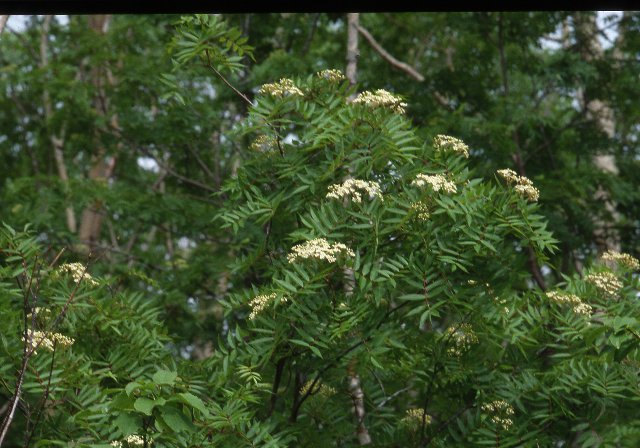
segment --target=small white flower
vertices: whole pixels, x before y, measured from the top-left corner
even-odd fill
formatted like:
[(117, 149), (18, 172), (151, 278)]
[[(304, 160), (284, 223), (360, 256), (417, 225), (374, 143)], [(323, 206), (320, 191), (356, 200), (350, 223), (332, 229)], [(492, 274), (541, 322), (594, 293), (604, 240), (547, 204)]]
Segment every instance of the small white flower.
[(623, 286), (622, 282), (612, 273), (608, 272), (600, 272), (602, 273), (590, 274), (585, 277), (586, 281), (594, 285), (601, 293), (607, 297), (612, 298), (616, 298), (618, 292)]
[(393, 112), (401, 114), (405, 113), (405, 109), (407, 105), (400, 97), (395, 96), (389, 92), (383, 89), (379, 89), (374, 92), (366, 91), (359, 94), (353, 101), (354, 104), (362, 104), (372, 108), (385, 107), (391, 109)]
[(78, 283), (82, 280), (93, 286), (97, 286), (99, 283), (93, 279), (86, 269), (85, 266), (80, 263), (67, 263), (60, 266), (57, 270), (59, 272), (65, 272), (70, 273), (75, 283)]
[(251, 320), (255, 319), (259, 313), (265, 309), (271, 301), (275, 299), (277, 295), (276, 293), (272, 293), (267, 295), (261, 295), (257, 296), (248, 303), (252, 308), (249, 318)]
[(37, 331), (38, 330), (28, 330), (27, 340), (23, 337), (23, 342), (28, 342), (28, 350), (34, 350), (34, 354), (38, 354), (35, 350), (36, 347), (45, 349), (49, 351), (53, 351), (56, 344), (60, 346), (69, 347), (76, 341), (74, 339), (58, 333)]
[(531, 180), (524, 176), (518, 176), (512, 169), (504, 169), (500, 170), (497, 170), (497, 174), (506, 180), (508, 184), (516, 183), (514, 189), (517, 194), (530, 201), (535, 202), (539, 200), (539, 190), (533, 186), (533, 184)]
[(412, 181), (412, 185), (417, 185), (415, 186), (421, 187), (428, 184), (435, 192), (442, 190), (447, 193), (457, 193), (457, 188), (454, 182), (448, 181), (444, 176), (440, 174), (432, 175), (418, 174), (415, 180)]
[(343, 73), (339, 70), (335, 69), (327, 69), (319, 72), (317, 74), (318, 77), (325, 79), (331, 82), (339, 82), (346, 79), (346, 78)]
[[(337, 393), (336, 389), (330, 386), (324, 384), (319, 381), (317, 381), (309, 395), (318, 395), (325, 398), (331, 397)], [(309, 380), (304, 384), (300, 390), (300, 395), (306, 395), (310, 390), (313, 384), (313, 380)]]
[(279, 82), (265, 84), (259, 89), (259, 93), (264, 95), (268, 95), (279, 98), (290, 96), (304, 96), (303, 92), (299, 88), (295, 86), (294, 82), (291, 79), (283, 78), (278, 81)]
[(464, 323), (457, 326), (448, 327), (445, 332), (451, 339), (454, 345), (447, 349), (447, 353), (451, 356), (460, 356), (469, 349), (472, 344), (478, 343), (478, 339), (471, 325), (467, 323)]
[(589, 316), (591, 316), (592, 308), (589, 304), (585, 303), (577, 296), (573, 294), (565, 293), (558, 291), (546, 291), (546, 296), (553, 301), (557, 303), (562, 305), (567, 304), (571, 306), (574, 313)]
[(354, 202), (360, 203), (362, 200), (361, 191), (367, 192), (370, 198), (376, 197), (383, 200), (379, 184), (374, 181), (366, 181), (355, 179), (349, 179), (341, 184), (336, 184), (329, 186), (329, 191), (326, 196), (327, 198), (342, 199), (346, 197), (351, 197)]
[(620, 253), (615, 251), (609, 250), (602, 255), (602, 260), (616, 263), (623, 266), (628, 269), (635, 270), (640, 270), (640, 261), (634, 257), (626, 253)]
[(317, 238), (295, 246), (293, 247), (291, 253), (287, 256), (289, 264), (302, 259), (307, 259), (314, 258), (320, 260), (324, 260), (332, 263), (336, 261), (338, 255), (345, 254), (351, 257), (355, 256), (354, 252), (341, 243), (329, 243), (325, 238)]
[(406, 410), (405, 416), (401, 420), (401, 424), (410, 427), (414, 429), (422, 425), (423, 417), (426, 425), (432, 423), (432, 417), (427, 414), (425, 415), (423, 408), (411, 408)]
[(260, 135), (251, 143), (250, 148), (254, 150), (254, 151), (267, 153), (275, 151), (277, 147), (277, 143), (275, 139), (266, 135)]
[(482, 404), (481, 410), (491, 415), (490, 420), (495, 424), (502, 427), (502, 429), (507, 430), (512, 426), (513, 422), (509, 417), (515, 414), (513, 407), (504, 400), (497, 400), (490, 403)]
[(449, 151), (460, 154), (466, 158), (470, 157), (469, 156), (468, 147), (463, 141), (451, 136), (439, 134), (434, 139), (434, 146), (437, 151)]

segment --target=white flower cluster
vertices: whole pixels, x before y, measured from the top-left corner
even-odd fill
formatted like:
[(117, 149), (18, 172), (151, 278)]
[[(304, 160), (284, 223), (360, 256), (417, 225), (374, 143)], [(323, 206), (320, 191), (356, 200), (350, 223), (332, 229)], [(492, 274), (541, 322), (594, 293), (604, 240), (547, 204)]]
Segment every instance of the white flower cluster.
[(507, 315), (510, 313), (510, 309), (505, 304), (507, 303), (507, 299), (498, 297), (493, 295), (493, 299), (496, 304), (497, 305), (502, 307), (501, 311), (502, 311), (503, 314)]
[(363, 104), (373, 108), (386, 107), (392, 110), (393, 112), (401, 114), (405, 113), (405, 109), (408, 103), (402, 102), (401, 98), (394, 95), (383, 89), (379, 89), (374, 92), (366, 91), (359, 94), (352, 102), (356, 104)]
[(430, 218), (429, 207), (422, 202), (413, 202), (410, 207), (410, 211), (414, 214), (415, 219), (419, 221), (426, 221)]
[[(144, 440), (141, 436), (137, 435), (128, 435), (125, 439), (129, 447), (140, 447), (144, 446)], [(113, 441), (109, 444), (114, 447), (120, 448), (124, 447), (121, 441)], [(147, 446), (151, 446), (152, 440), (148, 438), (148, 442)]]
[(503, 169), (501, 170), (497, 170), (497, 174), (504, 178), (509, 183), (516, 183), (515, 190), (519, 195), (533, 202), (539, 201), (539, 190), (533, 186), (533, 184), (531, 180), (524, 176), (518, 176), (512, 169)]
[(309, 380), (301, 387), (300, 392), (301, 395), (306, 395), (311, 389), (310, 395), (316, 395), (316, 394), (325, 398), (331, 397), (337, 393), (336, 389), (332, 387), (317, 381), (312, 390), (311, 387), (313, 384), (313, 380)]
[(447, 193), (457, 193), (457, 188), (454, 182), (448, 181), (444, 176), (440, 174), (432, 175), (418, 174), (415, 180), (412, 181), (412, 185), (415, 185), (421, 187), (428, 183), (435, 192), (442, 190)]
[(273, 83), (263, 84), (259, 90), (259, 94), (268, 95), (280, 98), (290, 96), (304, 96), (303, 92), (299, 88), (295, 86), (294, 82), (291, 79), (283, 78), (278, 81), (279, 82)]
[(482, 411), (494, 414), (489, 418), (493, 423), (500, 426), (505, 430), (509, 429), (512, 426), (513, 422), (510, 417), (514, 415), (514, 410), (512, 406), (504, 400), (497, 400), (490, 403), (483, 404), (481, 407)]
[(75, 341), (74, 339), (58, 333), (37, 331), (38, 330), (28, 330), (27, 341), (25, 341), (23, 335), (23, 342), (28, 342), (28, 350), (34, 350), (34, 354), (38, 354), (35, 350), (36, 346), (39, 348), (41, 347), (49, 351), (53, 351), (55, 343), (56, 344), (67, 347), (72, 345)]
[(329, 243), (325, 238), (317, 238), (295, 246), (292, 248), (292, 252), (287, 257), (289, 263), (293, 263), (301, 259), (307, 259), (314, 258), (320, 260), (325, 260), (331, 263), (335, 262), (339, 254), (345, 254), (351, 257), (355, 256), (354, 252), (342, 243)]
[(275, 150), (277, 143), (275, 139), (266, 135), (260, 135), (251, 143), (250, 148), (255, 151), (262, 152), (271, 152)]
[(339, 70), (335, 69), (327, 69), (319, 72), (317, 74), (318, 77), (325, 79), (331, 82), (339, 82), (346, 79), (346, 78), (343, 73)]
[(449, 151), (460, 154), (466, 158), (469, 158), (468, 146), (461, 140), (451, 136), (439, 134), (434, 139), (434, 146), (437, 151)]
[(401, 420), (401, 424), (415, 428), (421, 425), (424, 418), (426, 424), (430, 424), (432, 421), (432, 417), (427, 414), (426, 416), (423, 408), (411, 408), (406, 410), (406, 414)]
[[(257, 296), (250, 301), (249, 304), (251, 306), (252, 310), (248, 319), (253, 320), (262, 311), (267, 307), (269, 303), (277, 297), (277, 293), (272, 293), (267, 295), (261, 295)], [(282, 297), (280, 302), (284, 303), (288, 301), (288, 297)]]
[[(40, 316), (43, 314), (50, 314), (51, 312), (51, 310), (46, 308), (40, 307), (35, 307), (33, 311), (34, 311), (36, 316)], [(32, 313), (30, 313), (27, 315), (27, 319), (31, 319), (32, 317)]]
[(615, 251), (609, 250), (602, 255), (602, 260), (616, 263), (623, 266), (628, 269), (633, 270), (640, 270), (640, 261), (634, 257), (626, 253), (620, 253)]
[(94, 280), (91, 276), (86, 270), (85, 266), (80, 263), (65, 263), (56, 270), (59, 272), (66, 272), (71, 274), (73, 279), (75, 283), (79, 283), (82, 280), (86, 281), (89, 285), (95, 286), (99, 284), (98, 282)]
[(589, 304), (585, 303), (577, 296), (573, 294), (564, 293), (559, 291), (550, 291), (546, 293), (548, 298), (557, 303), (562, 305), (566, 304), (571, 306), (574, 313), (583, 315), (590, 316), (592, 312), (592, 308)]
[(471, 344), (478, 343), (478, 339), (470, 324), (464, 323), (457, 326), (448, 327), (444, 332), (452, 338), (453, 345), (447, 349), (447, 353), (451, 356), (461, 356), (464, 352), (468, 350)]
[(329, 191), (326, 196), (328, 198), (341, 199), (347, 197), (351, 197), (354, 202), (358, 203), (362, 202), (361, 190), (369, 194), (369, 198), (377, 197), (381, 200), (383, 200), (379, 184), (374, 181), (366, 181), (355, 179), (349, 179), (340, 184), (336, 184), (329, 186)]
[(623, 286), (622, 282), (612, 273), (608, 272), (600, 272), (602, 273), (590, 274), (585, 277), (586, 281), (594, 285), (601, 293), (607, 297), (612, 298), (617, 297), (617, 293)]

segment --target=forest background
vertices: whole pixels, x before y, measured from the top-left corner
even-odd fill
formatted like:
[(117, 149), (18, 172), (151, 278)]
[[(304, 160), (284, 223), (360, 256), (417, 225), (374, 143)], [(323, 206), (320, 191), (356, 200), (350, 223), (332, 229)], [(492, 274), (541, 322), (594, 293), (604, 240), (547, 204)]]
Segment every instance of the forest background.
[[(21, 23), (0, 15), (0, 217), (4, 224), (1, 250), (0, 446), (109, 446), (115, 444), (156, 446), (427, 446), (638, 446), (640, 421), (626, 410), (638, 405), (639, 328), (634, 257), (640, 256), (640, 13), (549, 12), (229, 14), (185, 17), (162, 15), (27, 16)], [(449, 180), (469, 187), (468, 202), (432, 202), (400, 195), (346, 218), (322, 207), (328, 187), (360, 174), (391, 194), (400, 172), (414, 177), (422, 159), (444, 168)], [(287, 271), (286, 252), (297, 243), (316, 237), (342, 238), (386, 254), (368, 261), (365, 249), (355, 251), (355, 261), (329, 273), (322, 265)], [(500, 218), (477, 198), (499, 205), (498, 193), (476, 179), (504, 180), (494, 173), (507, 167), (539, 189), (537, 203), (506, 202)], [(388, 218), (398, 211), (432, 218), (433, 228), (410, 230), (438, 241), (438, 257), (428, 258), (426, 246), (403, 258), (378, 241), (378, 233), (413, 248), (422, 244), (398, 237), (409, 224)], [(550, 291), (593, 299), (590, 326), (569, 309), (551, 318)], [(391, 91), (394, 112), (342, 110), (361, 92)], [(277, 315), (280, 305), (325, 288), (330, 309), (310, 308), (285, 318)], [(312, 157), (290, 160), (286, 148), (342, 148), (347, 169)], [(437, 135), (450, 135), (466, 143), (469, 157), (438, 159)], [(469, 245), (455, 246), (459, 228), (439, 217), (473, 214), (485, 227), (469, 220)], [(595, 280), (586, 286), (592, 273), (618, 272), (615, 307)], [(466, 327), (477, 308), (451, 298), (489, 296), (486, 322)], [(67, 340), (51, 338), (51, 353), (32, 341), (36, 330), (75, 338), (71, 351), (62, 349)], [(258, 314), (274, 296), (277, 304), (269, 323), (256, 324), (250, 311)], [(343, 70), (339, 88), (320, 85), (316, 72), (333, 81), (327, 69)], [(385, 130), (379, 140), (366, 140), (355, 122)], [(486, 351), (471, 349), (484, 336), (501, 340)], [(394, 147), (382, 164), (375, 154), (376, 144)], [(569, 377), (560, 389), (549, 389), (553, 378)], [(276, 146), (283, 160), (260, 156)], [(330, 323), (323, 334), (313, 316)], [(502, 321), (493, 321), (497, 309), (507, 309)], [(507, 216), (517, 203), (522, 215)], [(78, 276), (65, 284), (64, 271)], [(373, 156), (357, 152), (366, 146)], [(299, 94), (283, 78), (300, 87)]]

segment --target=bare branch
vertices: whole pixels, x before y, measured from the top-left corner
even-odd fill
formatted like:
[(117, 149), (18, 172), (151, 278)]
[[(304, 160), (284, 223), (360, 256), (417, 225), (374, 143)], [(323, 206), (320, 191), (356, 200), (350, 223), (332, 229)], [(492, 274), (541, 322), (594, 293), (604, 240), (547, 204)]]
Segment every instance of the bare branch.
[(358, 24), (355, 24), (357, 29), (374, 49), (389, 63), (394, 67), (403, 71), (406, 73), (412, 78), (420, 82), (425, 80), (424, 76), (415, 69), (406, 63), (398, 60), (382, 47), (375, 39), (365, 28)]

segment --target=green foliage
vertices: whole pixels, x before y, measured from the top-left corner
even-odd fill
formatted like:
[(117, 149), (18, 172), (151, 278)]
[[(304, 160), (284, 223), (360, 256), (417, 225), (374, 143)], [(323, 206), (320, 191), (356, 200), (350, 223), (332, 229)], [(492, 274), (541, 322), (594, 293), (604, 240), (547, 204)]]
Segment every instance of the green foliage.
[[(336, 72), (308, 73), (344, 64), (345, 21), (343, 15), (299, 14), (162, 16), (117, 16), (100, 32), (76, 15), (64, 26), (55, 18), (33, 16), (22, 33), (3, 33), (1, 60), (0, 143), (0, 213), (6, 223), (0, 230), (0, 404), (2, 420), (18, 389), (19, 400), (3, 446), (154, 447), (356, 446), (365, 432), (375, 446), (637, 446), (640, 440), (637, 415), (640, 327), (638, 270), (629, 259), (597, 255), (596, 224), (615, 224), (623, 249), (637, 255), (637, 72), (622, 56), (637, 52), (637, 14), (626, 14), (618, 27), (626, 37), (593, 61), (584, 57), (585, 39), (572, 29), (564, 49), (542, 48), (540, 42), (569, 18), (584, 19), (588, 14), (526, 13), (362, 14), (359, 21), (388, 52), (418, 69), (427, 79), (420, 84), (390, 64), (361, 38), (357, 86), (352, 86)], [(616, 115), (616, 134), (609, 137), (575, 100), (578, 91), (607, 102)], [(539, 204), (496, 170), (512, 166), (541, 190)], [(100, 216), (96, 234), (88, 242), (68, 224), (69, 211), (82, 225), (87, 215)], [(620, 175), (600, 172), (592, 163), (597, 154), (614, 154)], [(465, 139), (470, 154), (441, 144), (434, 137), (445, 132)], [(613, 197), (616, 214), (595, 194), (604, 190)], [(108, 178), (96, 174), (106, 162), (116, 165)], [(60, 174), (57, 148), (68, 171), (68, 181)]]

